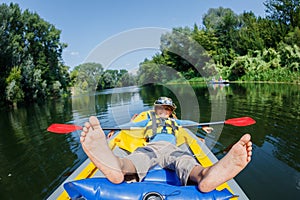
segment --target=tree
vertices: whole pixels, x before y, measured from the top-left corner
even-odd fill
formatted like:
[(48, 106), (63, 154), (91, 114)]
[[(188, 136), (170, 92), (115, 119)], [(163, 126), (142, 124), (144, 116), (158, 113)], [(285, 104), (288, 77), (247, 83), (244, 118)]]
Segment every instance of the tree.
[(38, 99), (43, 99), (47, 97), (47, 81), (43, 79), (42, 78), (42, 73), (41, 69), (36, 69), (33, 63), (31, 58), (24, 63), (22, 65), (22, 80), (21, 80), (23, 87), (22, 87), (25, 94), (24, 99), (28, 101), (32, 101)]
[(265, 46), (263, 38), (261, 38), (261, 30), (259, 26), (258, 20), (254, 14), (253, 12), (245, 12), (239, 16), (241, 24), (241, 26), (238, 32), (236, 40), (238, 40), (234, 49), (236, 50), (237, 54), (242, 55), (246, 55), (249, 50), (261, 50), (266, 47)]
[(138, 78), (139, 76), (138, 84), (142, 85), (147, 84), (162, 83), (162, 76), (166, 75), (160, 69), (159, 65), (156, 64), (152, 62), (147, 62), (142, 64), (141, 64), (139, 69), (138, 72)]
[(101, 78), (103, 83), (103, 84), (102, 88), (105, 89), (111, 88), (115, 87), (115, 80), (113, 76), (113, 74), (108, 71), (105, 71)]
[(219, 39), (217, 38), (214, 31), (211, 31), (203, 29), (199, 29), (197, 25), (195, 23), (194, 28), (191, 34), (193, 39), (199, 43), (208, 53), (208, 55), (212, 56), (215, 55), (219, 45), (220, 45)]
[[(172, 68), (172, 67), (161, 64), (155, 63), (152, 59), (151, 61), (146, 59), (145, 59), (143, 63), (141, 63), (139, 68), (137, 78), (138, 76), (138, 81), (137, 79), (138, 84), (142, 85), (149, 84), (163, 84), (167, 82), (172, 80), (177, 79), (180, 77), (177, 71)], [(157, 58), (158, 56), (159, 55), (154, 56)]]
[[(15, 83), (19, 83), (18, 86), (24, 93), (18, 101), (32, 101), (42, 97), (50, 97), (55, 94), (57, 97), (58, 85), (60, 93), (59, 96), (63, 93), (68, 93), (69, 79), (68, 67), (63, 65), (62, 60), (62, 52), (66, 45), (66, 44), (60, 42), (60, 35), (61, 31), (57, 29), (51, 24), (42, 19), (37, 13), (33, 13), (28, 10), (22, 12), (18, 5), (11, 3), (10, 5), (2, 4), (0, 6), (0, 69), (0, 93), (4, 93), (8, 94), (9, 84)], [(21, 80), (9, 81), (6, 80), (14, 67), (17, 67), (21, 74)], [(11, 98), (6, 98), (6, 96), (0, 96), (0, 102), (4, 103), (11, 100)], [(36, 81), (40, 83), (32, 85), (31, 84)], [(28, 79), (22, 78), (27, 77)]]
[[(21, 9), (16, 5), (12, 3), (9, 7), (5, 4), (1, 4), (0, 9), (0, 50), (1, 48), (0, 55), (0, 93), (3, 94), (6, 89), (7, 83), (6, 78), (10, 75), (12, 67), (20, 65), (19, 61), (21, 56), (19, 50), (21, 49), (19, 45), (21, 40), (20, 34), (22, 31)], [(1, 95), (0, 101), (5, 101), (6, 97)]]
[(203, 23), (207, 30), (215, 33), (216, 37), (218, 37), (221, 43), (222, 47), (230, 48), (234, 47), (235, 43), (235, 35), (237, 30), (240, 26), (240, 21), (238, 17), (231, 9), (227, 8), (220, 7), (218, 8), (213, 8), (209, 9), (207, 14), (204, 15), (203, 19)]
[(24, 93), (21, 87), (21, 71), (20, 67), (13, 67), (11, 71), (9, 76), (7, 77), (6, 82), (7, 82), (6, 95), (7, 100), (13, 103), (14, 104), (18, 103), (18, 102), (23, 100), (24, 94)]
[(296, 27), (293, 31), (291, 31), (285, 36), (284, 41), (287, 44), (292, 45), (296, 44), (299, 48), (300, 46), (300, 28)]
[(52, 25), (40, 18), (38, 14), (34, 13), (33, 14), (26, 10), (25, 9), (23, 16), (24, 25), (26, 30), (24, 37), (25, 48), (27, 49), (25, 56), (31, 55), (34, 66), (42, 71), (42, 79), (47, 81), (49, 86), (47, 89), (50, 94), (56, 94), (57, 92), (53, 90), (53, 84), (59, 81), (65, 90), (68, 84), (62, 84), (68, 76), (64, 65), (60, 62), (62, 55), (62, 51), (67, 45), (59, 42), (60, 36), (61, 31), (57, 29)]
[(94, 91), (97, 89), (98, 83), (103, 73), (103, 68), (101, 64), (97, 63), (85, 63), (75, 67), (71, 74), (72, 74), (72, 78), (74, 82), (74, 87), (79, 90), (77, 91), (83, 92)]
[(299, 26), (299, 6), (300, 1), (298, 0), (267, 0), (264, 4), (266, 7), (267, 18), (272, 20), (278, 23), (279, 26), (281, 31), (282, 37), (290, 30), (295, 28), (295, 27)]
[(198, 36), (196, 32), (186, 27), (184, 28), (177, 28), (173, 29), (171, 33), (164, 34), (161, 38), (161, 49), (162, 55), (164, 59), (163, 64), (170, 67), (179, 72), (185, 77), (189, 79), (193, 77), (199, 77), (205, 75), (207, 75), (204, 67), (211, 59), (209, 54), (198, 41), (201, 41), (201, 38), (196, 36)]
[(280, 66), (281, 64), (282, 68), (287, 68), (291, 70), (293, 72), (299, 72), (300, 70), (300, 65), (299, 67), (300, 59), (300, 48), (296, 45), (295, 44), (291, 46), (292, 45), (288, 45), (282, 42), (282, 43), (279, 44), (279, 48), (278, 49), (281, 59)]
[(236, 53), (236, 50), (238, 42), (238, 31), (241, 26), (241, 22), (238, 16), (231, 9), (227, 8), (220, 7), (218, 8), (213, 8), (209, 9), (207, 14), (204, 15), (203, 19), (203, 23), (205, 27), (208, 32), (212, 32), (218, 39), (216, 50), (216, 56), (214, 56), (219, 65), (226, 66), (230, 66), (233, 61), (233, 57)]
[(122, 74), (122, 76), (121, 76), (119, 81), (118, 84), (120, 87), (124, 87), (131, 86), (135, 84), (135, 80), (134, 76), (133, 76), (127, 72), (127, 73)]
[[(161, 36), (161, 53), (153, 56), (151, 60), (145, 60), (140, 66), (138, 76), (139, 83), (160, 83), (169, 80), (164, 75), (168, 66), (174, 71), (166, 74), (179, 74), (188, 79), (205, 75), (211, 76), (218, 73), (231, 80), (250, 80), (257, 81), (261, 80), (272, 81), (299, 81), (299, 78), (295, 78), (299, 73), (299, 49), (300, 33), (299, 29), (300, 19), (299, 2), (295, 0), (271, 0), (266, 2), (269, 3), (269, 16), (266, 18), (256, 17), (253, 12), (245, 12), (240, 15), (236, 15), (231, 9), (219, 7), (209, 9), (207, 14), (204, 15), (203, 22), (204, 28), (199, 28), (195, 23), (193, 29), (186, 27), (175, 28), (170, 32)], [(291, 17), (285, 18), (281, 14), (288, 11)], [(291, 29), (292, 24), (297, 27)], [(278, 6), (275, 3), (283, 3)], [(198, 47), (203, 47), (201, 51)], [(198, 78), (195, 80), (202, 80)]]
[(135, 76), (131, 74), (126, 70), (125, 69), (121, 69), (118, 74), (118, 80), (116, 84), (119, 87), (124, 87), (131, 86), (135, 84)]
[(259, 17), (257, 21), (257, 25), (260, 33), (260, 37), (264, 42), (265, 49), (266, 48), (276, 48), (277, 44), (281, 41), (281, 34), (277, 24), (275, 23), (277, 22), (268, 19)]

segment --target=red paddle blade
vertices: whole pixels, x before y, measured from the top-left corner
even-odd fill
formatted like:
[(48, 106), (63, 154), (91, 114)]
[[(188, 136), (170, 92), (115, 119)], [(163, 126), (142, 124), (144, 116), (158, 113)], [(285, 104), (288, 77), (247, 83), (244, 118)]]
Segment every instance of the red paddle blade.
[(82, 130), (82, 127), (80, 126), (69, 124), (54, 124), (50, 125), (47, 129), (47, 131), (60, 134), (64, 134), (72, 132), (78, 130)]
[(240, 118), (235, 118), (226, 120), (224, 123), (227, 124), (235, 126), (246, 126), (251, 125), (256, 123), (256, 121), (250, 117), (242, 117)]

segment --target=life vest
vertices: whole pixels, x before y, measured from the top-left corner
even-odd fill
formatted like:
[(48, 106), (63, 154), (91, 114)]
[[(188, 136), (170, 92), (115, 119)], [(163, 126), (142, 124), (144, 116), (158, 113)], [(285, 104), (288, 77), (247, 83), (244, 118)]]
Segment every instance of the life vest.
[(147, 125), (146, 126), (145, 132), (145, 136), (151, 140), (151, 138), (155, 137), (155, 135), (163, 133), (164, 134), (171, 134), (175, 136), (177, 135), (178, 131), (178, 125), (175, 120), (176, 119), (170, 118), (165, 118), (167, 119), (161, 118), (153, 111), (148, 111), (148, 113), (147, 114), (150, 119)]

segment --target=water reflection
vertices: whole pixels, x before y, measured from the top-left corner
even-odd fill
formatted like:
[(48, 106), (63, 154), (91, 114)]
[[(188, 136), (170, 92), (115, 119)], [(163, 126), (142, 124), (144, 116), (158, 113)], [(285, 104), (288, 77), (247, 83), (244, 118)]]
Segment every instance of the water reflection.
[[(242, 182), (246, 182), (244, 189), (249, 192), (249, 198), (260, 199), (295, 199), (295, 197), (300, 195), (300, 191), (296, 187), (299, 175), (300, 157), (300, 140), (299, 136), (300, 112), (300, 102), (299, 85), (277, 84), (234, 84), (230, 86), (232, 94), (227, 97), (228, 108), (227, 111), (228, 116), (236, 116), (240, 114), (252, 117), (258, 122), (255, 125), (241, 129), (252, 134), (254, 146), (253, 160), (247, 168), (249, 174), (241, 174), (236, 178)], [(231, 138), (235, 137), (237, 131), (232, 127), (224, 127), (223, 134)], [(230, 143), (223, 138), (219, 143), (226, 144)], [(278, 187), (274, 186), (273, 182), (280, 183)], [(254, 180), (252, 177), (261, 177)], [(259, 189), (258, 185), (264, 185)], [(281, 193), (276, 191), (286, 191)], [(258, 192), (259, 196), (254, 194)]]
[(30, 197), (38, 199), (45, 188), (45, 183), (49, 185), (56, 179), (58, 174), (62, 173), (67, 167), (73, 166), (74, 155), (70, 153), (70, 142), (63, 137), (56, 137), (52, 134), (46, 133), (46, 128), (53, 122), (64, 122), (72, 119), (72, 108), (69, 100), (64, 101), (53, 102), (43, 105), (34, 105), (7, 112), (1, 112), (0, 128), (1, 132), (0, 137), (0, 193), (4, 199), (19, 199), (22, 197), (30, 195)]
[(245, 94), (244, 98), (248, 105), (247, 112), (248, 113), (257, 119), (256, 129), (260, 130), (258, 134), (255, 134), (255, 144), (261, 147), (267, 142), (273, 145), (274, 149), (266, 151), (275, 156), (280, 160), (287, 163), (295, 169), (300, 171), (300, 140), (299, 136), (300, 112), (300, 86), (284, 84), (244, 84), (233, 87), (233, 91), (235, 94), (232, 103), (236, 102), (243, 103), (245, 101), (237, 101), (237, 99), (242, 99), (240, 92), (234, 92), (241, 89), (245, 90)]

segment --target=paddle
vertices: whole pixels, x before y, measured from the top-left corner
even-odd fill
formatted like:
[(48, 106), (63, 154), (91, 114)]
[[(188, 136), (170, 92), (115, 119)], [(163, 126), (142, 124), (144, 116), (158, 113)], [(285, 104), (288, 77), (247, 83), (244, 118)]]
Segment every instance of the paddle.
[[(60, 134), (65, 134), (76, 131), (77, 130), (82, 130), (82, 127), (77, 125), (71, 124), (60, 124), (54, 123), (56, 124), (51, 124), (47, 129), (47, 131)], [(145, 127), (121, 127), (107, 128), (103, 128), (102, 126), (102, 130), (126, 130), (141, 129)]]
[[(198, 123), (187, 125), (182, 126), (185, 127), (189, 127), (198, 126), (209, 125), (224, 124), (228, 124), (234, 126), (246, 126), (251, 125), (256, 123), (257, 122), (253, 119), (249, 117), (242, 117), (240, 118), (234, 118), (223, 121), (214, 122), (202, 123)], [(69, 124), (51, 124), (47, 129), (47, 131), (60, 134), (65, 134), (78, 130), (82, 130), (82, 127), (77, 125)], [(113, 128), (101, 128), (104, 130), (127, 130), (142, 129), (145, 127), (117, 127)]]
[(213, 125), (222, 124), (226, 124), (234, 126), (248, 126), (256, 123), (256, 121), (250, 117), (241, 117), (239, 118), (234, 118), (223, 121), (213, 122), (201, 123), (197, 123), (188, 125), (184, 125), (184, 127), (203, 126), (206, 125)]

